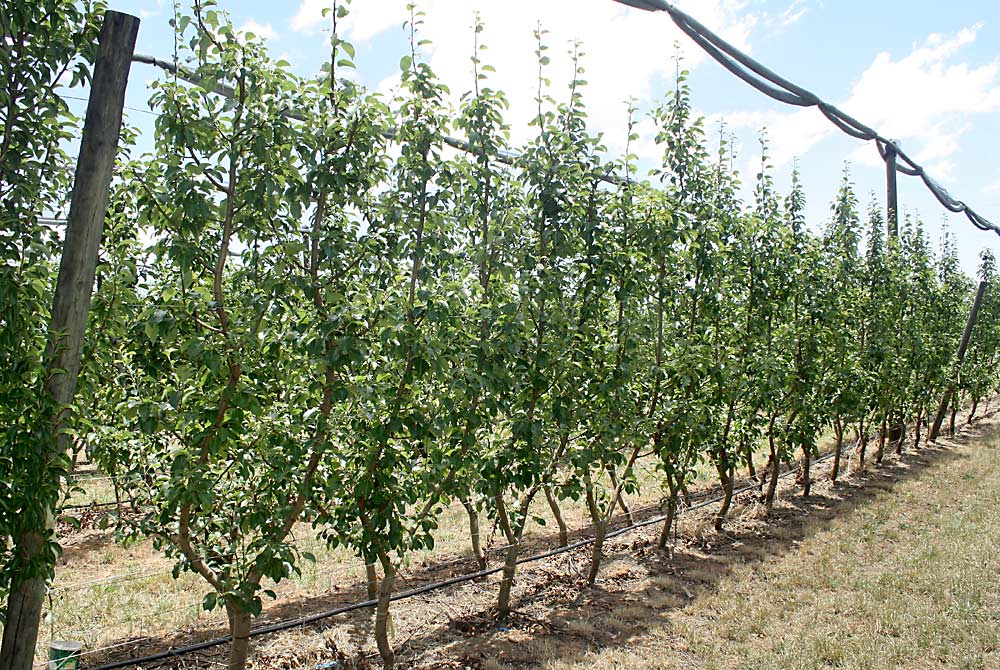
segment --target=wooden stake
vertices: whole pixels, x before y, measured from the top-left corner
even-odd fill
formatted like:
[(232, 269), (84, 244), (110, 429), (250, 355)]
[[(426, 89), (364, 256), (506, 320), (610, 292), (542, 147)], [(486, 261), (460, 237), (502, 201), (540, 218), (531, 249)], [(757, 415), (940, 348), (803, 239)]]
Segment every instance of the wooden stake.
[[(971, 336), (985, 292), (987, 284), (982, 280), (979, 285), (975, 300), (967, 321), (957, 354), (957, 359), (955, 367), (956, 372), (962, 365)], [(950, 402), (955, 391), (954, 381), (947, 389), (941, 401), (939, 408), (928, 437), (928, 441), (935, 442), (938, 436)]]
[(889, 238), (898, 238), (899, 234), (897, 175), (897, 154), (895, 149), (892, 144), (886, 144), (886, 154), (885, 158), (886, 166), (887, 190), (887, 230)]
[[(49, 329), (50, 339), (46, 354), (46, 367), (49, 373), (46, 389), (57, 406), (64, 407), (72, 403), (77, 382), (109, 192), (121, 129), (126, 88), (140, 21), (134, 16), (108, 11), (104, 16), (75, 177), (70, 209)], [(45, 580), (37, 576), (21, 579), (15, 576), (9, 595), (0, 658), (0, 670), (32, 670), (44, 595)], [(23, 562), (33, 561), (45, 547), (54, 525), (53, 510), (48, 510), (45, 526), (31, 530), (16, 538), (15, 549)], [(43, 463), (50, 463), (69, 447), (69, 438), (63, 430), (68, 414), (62, 410), (53, 420), (51, 439), (40, 454)]]

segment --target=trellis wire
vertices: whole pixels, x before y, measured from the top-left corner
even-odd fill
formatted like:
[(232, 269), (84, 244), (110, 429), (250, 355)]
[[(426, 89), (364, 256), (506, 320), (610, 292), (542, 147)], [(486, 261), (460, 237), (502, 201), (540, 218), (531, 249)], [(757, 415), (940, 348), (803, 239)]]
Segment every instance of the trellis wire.
[(786, 104), (802, 107), (815, 107), (840, 130), (857, 139), (874, 141), (883, 160), (891, 150), (903, 163), (897, 163), (896, 171), (908, 176), (918, 176), (943, 207), (954, 213), (964, 213), (971, 223), (980, 230), (993, 232), (1000, 236), (1000, 228), (976, 212), (962, 201), (956, 200), (894, 142), (807, 90), (783, 78), (724, 40), (689, 15), (664, 0), (613, 0), (616, 2), (647, 11), (666, 11), (676, 25), (698, 45), (725, 68), (767, 96)]
[[(324, 612), (262, 627), (251, 631), (250, 637), (263, 636), (301, 627), (343, 614), (376, 606), (378, 600), (368, 600)], [(93, 670), (113, 670), (134, 665), (142, 665), (189, 654), (219, 646), (231, 641), (231, 635), (143, 657), (96, 666)], [(404, 600), (448, 587), (473, 581), (502, 572), (503, 567), (499, 566), (444, 580), (393, 595), (391, 601)], [(595, 543), (597, 538), (588, 538), (571, 544), (517, 560), (518, 565), (536, 562), (572, 551)], [(611, 539), (666, 520), (668, 515), (658, 515), (605, 534), (605, 539)], [(725, 493), (712, 496), (693, 505), (679, 507), (675, 512), (675, 518), (679, 518), (682, 514), (694, 511), (722, 501), (726, 497)], [(842, 444), (839, 450), (836, 449), (813, 460), (813, 466), (835, 457), (838, 451), (842, 454), (858, 447), (860, 440)], [(146, 637), (85, 652), (81, 656), (91, 655), (151, 639)], [(757, 481), (733, 490), (731, 495), (735, 496), (760, 488), (761, 483)], [(779, 475), (779, 480), (800, 473), (802, 466), (794, 466)], [(656, 506), (650, 505), (634, 511), (643, 511)], [(511, 546), (498, 548), (503, 550)]]
[[(372, 599), (310, 615), (253, 629), (249, 634), (251, 638), (269, 635), (300, 627), (359, 610), (375, 607), (379, 601)], [(111, 670), (152, 663), (189, 654), (229, 643), (233, 637), (225, 636), (182, 647), (145, 656), (96, 666), (93, 670)], [(503, 565), (458, 576), (392, 595), (390, 601), (394, 602), (411, 598), (452, 586), (478, 580), (504, 571)], [(564, 554), (595, 543), (597, 539), (592, 537), (577, 541), (561, 547), (518, 559), (517, 565), (533, 563)], [(605, 541), (666, 520), (669, 516), (664, 513), (605, 534)], [(684, 513), (688, 513), (722, 501), (726, 494), (721, 494), (676, 511), (675, 518)], [(758, 488), (757, 483), (733, 491), (733, 496)], [(795, 467), (778, 476), (783, 479), (797, 473), (801, 468)], [(814, 464), (826, 461), (835, 455), (836, 451), (814, 460)], [(847, 448), (845, 444), (841, 452)]]
[[(125, 573), (66, 585), (51, 587), (51, 591), (56, 592), (76, 590), (98, 585), (134, 581), (152, 577), (170, 575), (172, 571), (153, 571)], [(746, 484), (742, 487), (733, 491), (733, 496), (762, 486), (761, 482), (752, 479), (748, 476), (740, 477)], [(633, 515), (644, 513), (654, 509), (661, 509), (665, 501), (661, 501), (640, 506), (631, 510)], [(486, 548), (485, 551), (492, 554), (500, 553), (508, 549), (521, 546), (522, 542)], [(465, 505), (458, 499), (442, 508), (439, 513), (457, 511)], [(117, 502), (62, 507), (62, 509), (82, 509), (105, 506), (115, 506)], [(842, 454), (858, 447), (859, 439), (852, 442), (844, 443), (841, 448)], [(443, 567), (467, 561), (466, 557), (439, 563), (435, 563), (436, 567)], [(832, 451), (817, 458), (814, 463), (824, 462), (836, 453)], [(797, 472), (800, 466), (792, 466), (778, 476), (785, 477), (791, 472)], [(678, 513), (690, 508), (685, 505), (678, 507)], [(699, 505), (704, 501), (700, 500), (694, 505)], [(650, 475), (654, 471), (646, 470)], [(711, 497), (711, 492), (704, 494)], [(651, 455), (646, 453), (644, 457)]]

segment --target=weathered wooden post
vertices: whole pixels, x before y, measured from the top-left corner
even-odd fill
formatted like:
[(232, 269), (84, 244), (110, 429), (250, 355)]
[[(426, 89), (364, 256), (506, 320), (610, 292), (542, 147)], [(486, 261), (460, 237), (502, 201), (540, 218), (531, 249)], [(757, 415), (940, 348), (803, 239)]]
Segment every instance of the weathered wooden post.
[[(885, 148), (886, 178), (887, 187), (886, 208), (887, 239), (898, 239), (899, 235), (898, 197), (897, 178), (897, 152), (895, 146), (890, 143), (886, 143)], [(887, 435), (883, 435), (890, 445), (896, 445), (897, 454), (901, 449), (904, 429), (901, 416), (895, 415), (889, 417), (890, 423)], [(880, 447), (877, 461), (881, 461), (882, 451), (880, 439)]]
[(899, 234), (898, 217), (897, 163), (897, 155), (895, 147), (891, 143), (887, 143), (885, 159), (886, 165), (887, 191), (887, 233), (890, 238), (898, 238)]
[[(982, 303), (987, 285), (986, 281), (981, 281), (960, 342), (955, 368), (956, 372), (962, 365), (976, 320)], [(955, 390), (955, 383), (951, 382), (942, 399), (928, 437), (929, 441), (936, 441), (940, 431), (941, 426)]]
[[(83, 131), (63, 249), (49, 328), (50, 339), (46, 354), (46, 367), (49, 372), (46, 390), (58, 407), (65, 407), (72, 402), (76, 388), (98, 257), (114, 164), (120, 137), (126, 88), (140, 21), (132, 16), (108, 10), (104, 17)], [(10, 587), (0, 658), (0, 670), (32, 670), (44, 597), (45, 579), (28, 574), (24, 579), (16, 577)], [(43, 550), (54, 525), (53, 511), (49, 509), (46, 527), (31, 530), (15, 539), (15, 550), (25, 562), (35, 558)], [(40, 456), (43, 462), (50, 462), (67, 449), (69, 440), (63, 429), (67, 416), (63, 410), (53, 418), (51, 438)]]

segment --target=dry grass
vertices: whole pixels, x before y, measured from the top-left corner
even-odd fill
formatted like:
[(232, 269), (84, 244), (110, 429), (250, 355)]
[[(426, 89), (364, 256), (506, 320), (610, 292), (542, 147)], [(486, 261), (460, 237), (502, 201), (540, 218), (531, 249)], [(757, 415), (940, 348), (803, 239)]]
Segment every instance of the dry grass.
[[(551, 670), (633, 668), (702, 668), (706, 670), (746, 668), (818, 669), (827, 668), (871, 669), (910, 668), (1000, 669), (1000, 434), (993, 428), (985, 438), (951, 451), (910, 458), (882, 473), (872, 473), (864, 483), (869, 495), (845, 513), (802, 525), (778, 523), (772, 540), (789, 548), (742, 564), (728, 563), (729, 573), (702, 591), (685, 607), (675, 609), (628, 645), (587, 651), (573, 657), (539, 659), (537, 666)], [(851, 487), (821, 491), (820, 496), (843, 508)], [(602, 623), (590, 621), (592, 628), (605, 628)]]
[[(1000, 588), (997, 584), (996, 535), (975, 526), (977, 517), (998, 522), (998, 466), (979, 461), (1000, 455), (992, 445), (983, 450), (935, 451), (888, 465), (879, 475), (856, 478), (834, 489), (820, 485), (808, 502), (790, 493), (791, 479), (783, 482), (784, 500), (767, 521), (749, 499), (734, 507), (730, 531), (719, 535), (710, 526), (711, 509), (684, 517), (678, 545), (672, 559), (652, 549), (657, 528), (621, 537), (609, 545), (598, 589), (586, 589), (580, 574), (589, 557), (585, 549), (522, 571), (515, 590), (519, 611), (511, 621), (499, 625), (489, 614), (496, 590), (495, 578), (395, 604), (393, 614), (402, 667), (441, 668), (657, 668), (816, 667), (889, 668), (903, 658), (920, 658), (921, 643), (940, 655), (950, 645), (967, 645), (971, 665), (918, 662), (911, 667), (997, 668), (997, 629)], [(115, 545), (107, 531), (91, 530), (71, 535), (58, 575), (53, 597), (45, 631), (52, 637), (82, 640), (90, 649), (131, 640), (138, 642), (110, 654), (119, 659), (225, 633), (222, 616), (199, 611), (204, 585), (191, 575), (172, 580), (168, 564), (147, 543), (125, 548)], [(339, 660), (342, 668), (371, 666), (374, 655), (367, 612), (259, 641), (253, 653), (254, 668), (311, 668), (318, 661)], [(302, 545), (317, 554), (318, 563), (306, 565), (301, 578), (280, 584), (278, 601), (265, 606), (264, 622), (282, 620), (363, 599), (362, 565), (347, 552), (324, 550), (302, 529)], [(465, 512), (458, 504), (443, 514), (436, 550), (413, 555), (400, 589), (471, 570)], [(629, 500), (635, 508), (655, 503), (660, 495), (648, 462), (642, 495)], [(589, 522), (583, 507), (565, 503), (563, 513), (571, 529), (585, 529)], [(555, 529), (553, 523), (530, 529), (526, 541), (551, 546)], [(955, 557), (971, 566), (968, 580), (941, 581)], [(214, 655), (191, 658), (183, 667), (206, 667), (221, 660)], [(542, 496), (533, 510), (548, 519), (549, 510)], [(122, 574), (134, 576), (127, 581), (89, 582)], [(923, 589), (917, 599), (902, 588), (908, 583)], [(945, 540), (947, 528), (966, 533)], [(891, 660), (876, 662), (878, 648)]]
[[(208, 587), (197, 575), (183, 574), (175, 581), (171, 575), (171, 565), (148, 541), (124, 547), (115, 543), (113, 529), (101, 528), (102, 520), (110, 522), (113, 507), (100, 510), (79, 510), (72, 513), (84, 522), (85, 529), (76, 532), (69, 524), (61, 524), (64, 551), (57, 568), (57, 577), (46, 606), (39, 650), (44, 652), (50, 639), (80, 640), (90, 650), (146, 637), (181, 640), (193, 634), (204, 636), (224, 633), (225, 616), (219, 612), (205, 613), (200, 604)], [(317, 563), (304, 562), (301, 577), (265, 586), (278, 592), (278, 600), (265, 602), (264, 619), (283, 620), (332, 606), (362, 599), (364, 572), (361, 561), (345, 550), (329, 550), (314, 538), (310, 526), (302, 524), (297, 529), (299, 547), (316, 555)], [(435, 551), (414, 552), (402, 577), (404, 589), (408, 579), (421, 580), (425, 571), (433, 572), (437, 563), (454, 561), (457, 571), (469, 570), (472, 557), (468, 536), (468, 518), (462, 504), (455, 502), (440, 514)], [(548, 521), (545, 526), (531, 525), (525, 535), (525, 543), (549, 546), (555, 541), (556, 526), (544, 497), (539, 494), (531, 513)], [(644, 460), (639, 473), (643, 493), (629, 497), (628, 503), (636, 508), (655, 505), (661, 497), (652, 459)], [(67, 504), (101, 503), (116, 500), (110, 480), (81, 481), (84, 491), (74, 493)], [(590, 525), (584, 504), (567, 501), (562, 504), (563, 517), (573, 533)], [(495, 533), (487, 537), (491, 527), (483, 513), (481, 523), (485, 547), (504, 545), (502, 538)]]

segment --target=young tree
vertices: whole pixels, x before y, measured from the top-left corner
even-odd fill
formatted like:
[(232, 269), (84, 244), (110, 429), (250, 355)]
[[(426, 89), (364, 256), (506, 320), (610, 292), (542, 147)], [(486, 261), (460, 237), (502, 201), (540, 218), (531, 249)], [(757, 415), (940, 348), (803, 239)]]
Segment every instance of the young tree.
[(791, 223), (782, 216), (781, 200), (774, 189), (766, 136), (761, 137), (761, 169), (757, 177), (752, 225), (757, 229), (754, 234), (760, 245), (757, 249), (755, 289), (762, 292), (753, 317), (759, 330), (755, 373), (760, 386), (758, 411), (767, 419), (765, 431), (770, 451), (766, 469), (769, 476), (764, 499), (765, 505), (769, 511), (775, 498), (781, 462), (788, 460), (791, 452), (788, 436), (796, 416), (789, 397), (794, 362), (795, 338), (791, 308), (794, 288), (792, 257), (795, 241)]
[[(456, 428), (452, 439), (479, 458), (478, 445), (498, 439), (494, 426), (502, 407), (504, 393), (510, 382), (507, 360), (514, 343), (509, 318), (514, 300), (512, 280), (515, 272), (512, 255), (519, 225), (520, 205), (516, 177), (498, 159), (507, 149), (509, 130), (502, 117), (509, 104), (504, 95), (488, 86), (488, 73), (494, 69), (483, 61), (487, 46), (478, 42), (484, 25), (476, 18), (473, 60), (474, 92), (465, 96), (456, 124), (469, 139), (470, 152), (456, 157), (454, 211), (463, 232), (460, 252), (468, 276), (476, 279), (469, 285), (464, 322), (477, 324), (478, 328), (464, 330), (466, 342), (458, 346), (466, 353), (455, 369), (452, 389), (456, 396), (452, 423)], [(459, 496), (468, 514), (473, 555), (482, 569), (488, 562), (481, 543), (480, 511), (487, 502), (477, 488), (479, 473), (471, 466), (463, 473), (467, 479)]]
[(637, 245), (633, 180), (635, 156), (630, 154), (631, 142), (636, 141), (634, 107), (630, 104), (625, 156), (620, 165), (622, 187), (616, 195), (603, 195), (594, 189), (583, 236), (586, 244), (586, 268), (582, 279), (586, 300), (581, 304), (580, 325), (573, 351), (578, 360), (582, 403), (589, 410), (581, 415), (581, 444), (567, 456), (574, 470), (574, 481), (583, 482), (583, 495), (595, 532), (588, 583), (595, 584), (603, 556), (603, 547), (609, 524), (617, 508), (623, 508), (628, 518), (630, 514), (622, 494), (636, 490), (634, 467), (642, 449), (649, 444), (650, 425), (644, 416), (645, 402), (640, 383), (649, 323), (644, 321), (638, 293), (644, 282), (646, 268), (642, 252)]
[[(972, 282), (961, 270), (954, 238), (946, 231), (943, 239), (941, 252), (938, 263), (939, 292), (936, 298), (935, 310), (937, 329), (932, 331), (933, 346), (943, 364), (939, 378), (939, 385), (934, 395), (940, 397), (945, 388), (953, 386), (957, 389), (961, 386), (961, 368), (956, 366), (955, 356), (971, 306), (974, 294)], [(953, 393), (949, 421), (949, 433), (954, 434), (959, 398), (959, 393)]]
[(860, 221), (857, 198), (846, 167), (838, 194), (832, 206), (832, 216), (823, 236), (824, 269), (828, 272), (825, 282), (829, 289), (825, 308), (827, 312), (827, 327), (823, 343), (824, 373), (821, 378), (819, 393), (823, 395), (829, 407), (829, 416), (834, 432), (834, 455), (830, 478), (835, 482), (840, 474), (841, 457), (846, 428), (855, 421), (859, 413), (863, 390), (858, 358), (859, 324), (863, 317), (861, 310), (861, 284), (862, 262), (859, 252), (860, 236)]
[(653, 200), (657, 208), (643, 244), (648, 249), (655, 272), (647, 276), (654, 278), (655, 333), (651, 388), (648, 392), (647, 412), (653, 431), (652, 440), (667, 498), (667, 515), (658, 542), (661, 549), (667, 545), (680, 495), (685, 493), (711, 430), (707, 420), (714, 408), (706, 390), (712, 370), (712, 348), (701, 318), (715, 307), (716, 256), (719, 244), (717, 228), (712, 224), (709, 191), (711, 181), (704, 142), (703, 119), (694, 117), (687, 78), (678, 58), (674, 93), (652, 113), (658, 129), (656, 140), (663, 148), (661, 167), (656, 172), (667, 190)]
[[(157, 112), (155, 153), (135, 176), (140, 189), (141, 222), (154, 235), (153, 260), (141, 279), (144, 308), (132, 330), (134, 385), (122, 411), (143, 439), (129, 441), (119, 454), (104, 454), (132, 484), (140, 515), (129, 534), (152, 536), (155, 545), (176, 561), (174, 573), (191, 570), (209, 583), (204, 608), (225, 607), (233, 640), (228, 665), (235, 670), (245, 666), (252, 618), (261, 611), (266, 579), (275, 582), (297, 573), (300, 554), (290, 536), (294, 524), (336, 470), (321, 467), (333, 443), (330, 427), (333, 402), (347, 395), (339, 373), (359, 355), (351, 330), (360, 327), (348, 317), (339, 322), (332, 316), (317, 328), (315, 314), (329, 297), (334, 269), (351, 265), (335, 242), (350, 235), (351, 224), (315, 205), (313, 220), (328, 233), (321, 237), (314, 226), (303, 242), (303, 219), (316, 194), (328, 186), (317, 169), (305, 174), (302, 167), (316, 155), (289, 110), (326, 109), (314, 96), (351, 95), (332, 79), (322, 86), (306, 86), (287, 71), (286, 64), (270, 62), (260, 41), (240, 36), (210, 1), (196, 3), (194, 13), (176, 18), (178, 37), (196, 58), (195, 78), (216, 89), (216, 82), (232, 82), (232, 98), (221, 98), (201, 86), (189, 86), (175, 80), (158, 82), (151, 103)], [(338, 173), (344, 191), (364, 187), (382, 128), (334, 114), (322, 128), (335, 143), (326, 149), (355, 169)], [(338, 328), (345, 331), (339, 340), (331, 339)]]
[(787, 439), (791, 448), (799, 448), (802, 453), (802, 464), (799, 480), (803, 487), (803, 495), (809, 496), (811, 488), (811, 461), (815, 455), (816, 439), (822, 426), (826, 423), (828, 400), (821, 392), (820, 384), (825, 372), (822, 357), (824, 340), (830, 317), (828, 309), (828, 294), (832, 290), (824, 283), (823, 260), (819, 241), (806, 230), (804, 216), (805, 199), (797, 166), (793, 171), (791, 192), (785, 201), (785, 219), (791, 233), (789, 250), (791, 310), (787, 324), (791, 358), (786, 390), (788, 407)]
[(536, 31), (539, 70), (538, 111), (533, 123), (539, 133), (517, 162), (525, 188), (523, 221), (515, 251), (515, 301), (506, 311), (504, 328), (510, 328), (515, 343), (510, 362), (511, 378), (503, 408), (504, 439), (494, 441), (483, 455), (481, 488), (507, 544), (497, 609), (499, 617), (506, 617), (511, 611), (511, 596), (522, 539), (529, 520), (531, 504), (539, 492), (551, 484), (571, 445), (571, 433), (584, 409), (579, 403), (578, 358), (571, 354), (586, 323), (597, 314), (584, 314), (580, 308), (589, 298), (581, 279), (587, 264), (583, 233), (589, 224), (599, 169), (595, 154), (595, 141), (586, 133), (579, 51), (574, 51), (574, 80), (570, 83), (570, 101), (557, 106), (546, 91), (547, 46), (543, 43), (544, 31)]

